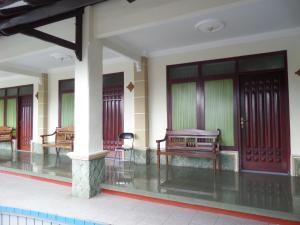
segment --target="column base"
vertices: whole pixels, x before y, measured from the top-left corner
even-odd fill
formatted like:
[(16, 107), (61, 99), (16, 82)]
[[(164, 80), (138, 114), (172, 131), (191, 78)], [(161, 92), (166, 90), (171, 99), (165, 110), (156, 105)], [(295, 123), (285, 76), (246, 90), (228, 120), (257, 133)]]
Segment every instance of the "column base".
[(103, 151), (94, 153), (87, 156), (83, 156), (77, 155), (73, 152), (67, 154), (72, 160), (72, 195), (76, 197), (91, 198), (95, 196), (100, 192), (101, 184), (104, 180), (105, 172), (105, 157), (108, 151)]

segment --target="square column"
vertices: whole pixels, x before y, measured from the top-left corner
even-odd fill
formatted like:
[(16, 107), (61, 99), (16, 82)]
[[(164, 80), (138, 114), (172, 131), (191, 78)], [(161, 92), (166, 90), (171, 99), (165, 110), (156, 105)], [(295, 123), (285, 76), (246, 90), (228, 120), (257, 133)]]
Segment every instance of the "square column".
[(75, 66), (75, 129), (74, 152), (68, 154), (72, 161), (72, 194), (75, 196), (89, 198), (94, 196), (100, 191), (100, 182), (104, 173), (105, 159), (106, 151), (103, 151), (103, 146), (102, 139), (103, 135), (102, 126), (102, 55), (103, 49), (101, 41), (94, 38), (93, 31), (93, 7), (86, 7), (83, 19), (83, 56), (82, 61), (76, 61)]
[(140, 69), (138, 72), (136, 66), (134, 72), (134, 83), (135, 87), (134, 92), (134, 104), (135, 110), (134, 114), (135, 122), (135, 142), (134, 146), (136, 155), (136, 162), (143, 164), (149, 164), (150, 159), (149, 154), (149, 125), (148, 102), (148, 77), (147, 58), (143, 57), (142, 56), (141, 61)]
[(32, 148), (33, 152), (38, 153), (44, 153), (43, 149), (41, 145), (42, 144), (42, 140), (40, 137), (41, 135), (49, 133), (48, 132), (48, 74), (42, 74), (41, 78), (39, 78), (37, 97), (38, 99), (38, 138), (36, 142), (32, 142)]

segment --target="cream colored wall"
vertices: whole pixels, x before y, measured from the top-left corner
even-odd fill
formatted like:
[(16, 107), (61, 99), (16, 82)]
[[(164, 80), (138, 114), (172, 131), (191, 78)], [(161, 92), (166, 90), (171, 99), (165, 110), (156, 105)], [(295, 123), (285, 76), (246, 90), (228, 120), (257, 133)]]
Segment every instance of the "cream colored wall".
[(163, 138), (167, 124), (166, 87), (166, 65), (205, 60), (222, 58), (268, 52), (283, 50), (287, 50), (288, 54), (289, 89), (290, 111), (291, 143), (291, 155), (300, 155), (300, 140), (299, 136), (300, 130), (300, 77), (295, 75), (295, 73), (300, 67), (300, 36), (299, 34), (292, 37), (287, 37), (269, 40), (239, 44), (222, 47), (199, 50), (191, 52), (151, 58), (149, 61), (149, 95), (150, 147), (155, 150), (155, 140)]
[[(124, 72), (124, 127), (124, 131), (129, 132), (134, 132), (134, 92), (135, 91), (131, 92), (125, 87), (130, 81), (134, 81), (133, 75), (134, 77), (134, 63), (127, 61), (123, 61), (117, 63), (111, 64), (105, 63), (103, 66), (103, 74), (113, 73), (120, 72)], [(49, 73), (48, 82), (48, 132), (53, 132), (58, 125), (58, 92), (59, 92), (58, 88), (59, 80), (70, 79), (74, 78), (74, 72), (71, 68), (67, 71), (61, 72), (57, 71), (54, 73)]]
[[(35, 77), (24, 76), (18, 75), (12, 75), (11, 77), (1, 78), (0, 81), (0, 88), (5, 88), (18, 86), (27, 85), (34, 85), (34, 96), (36, 92), (37, 93), (38, 90), (39, 78)], [(38, 100), (33, 96), (33, 140), (34, 142), (39, 139), (38, 132)]]

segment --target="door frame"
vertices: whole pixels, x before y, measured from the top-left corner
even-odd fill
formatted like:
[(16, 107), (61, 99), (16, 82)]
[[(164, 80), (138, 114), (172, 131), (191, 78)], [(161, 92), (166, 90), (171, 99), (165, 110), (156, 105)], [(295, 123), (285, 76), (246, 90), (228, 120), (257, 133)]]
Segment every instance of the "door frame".
[[(237, 88), (236, 92), (237, 94), (236, 98), (237, 106), (237, 125), (238, 141), (237, 146), (238, 144), (239, 160), (239, 170), (241, 171), (245, 170), (243, 169), (242, 150), (243, 152), (242, 145), (242, 134), (240, 121), (241, 115), (241, 104), (240, 77), (243, 76), (248, 76), (260, 74), (265, 74), (269, 73), (280, 72), (284, 76), (281, 83), (282, 87), (282, 97), (284, 101), (282, 101), (282, 107), (283, 119), (285, 123), (284, 132), (282, 132), (283, 137), (286, 141), (287, 157), (287, 170), (284, 172), (274, 172), (279, 173), (290, 174), (290, 158), (291, 154), (290, 141), (290, 115), (289, 94), (288, 73), (287, 50), (282, 50), (284, 51), (280, 51), (268, 53), (264, 53), (244, 56), (238, 57), (236, 58), (248, 58), (265, 55), (276, 55), (281, 54), (284, 58), (284, 69), (261, 70), (248, 72), (242, 72), (244, 73), (239, 72), (237, 78), (236, 76), (237, 82)], [(268, 171), (250, 170), (256, 172), (265, 172), (269, 173)]]
[[(102, 102), (104, 99), (104, 90), (107, 89), (117, 87), (122, 87), (122, 103), (120, 109), (122, 115), (122, 119), (121, 123), (122, 127), (122, 132), (124, 132), (124, 113), (125, 95), (124, 87), (125, 85), (125, 76), (124, 72), (117, 72), (113, 73), (109, 73), (103, 74), (103, 79), (104, 81), (105, 77), (109, 77), (118, 76), (122, 78), (122, 85), (114, 85), (116, 84), (109, 86), (111, 85), (106, 86), (105, 82), (103, 81), (102, 87), (102, 91), (103, 95)], [(102, 113), (102, 120), (104, 121), (104, 108), (103, 106)], [(104, 128), (103, 130), (102, 138), (103, 142), (103, 147), (104, 145)], [(122, 144), (124, 143), (123, 139), (122, 141), (121, 139)], [(103, 123), (102, 127), (103, 125), (104, 127), (104, 122)]]
[(20, 149), (20, 125), (19, 121), (21, 116), (20, 113), (20, 108), (21, 110), (20, 104), (21, 106), (20, 102), (22, 98), (23, 97), (31, 97), (32, 99), (32, 106), (31, 104), (32, 108), (31, 115), (32, 121), (31, 128), (32, 126), (31, 132), (31, 136), (33, 139), (33, 112), (34, 108), (33, 95), (22, 95), (22, 96), (18, 96), (17, 99), (17, 122), (16, 131), (17, 147), (18, 149), (26, 151), (30, 151), (30, 149), (28, 150)]

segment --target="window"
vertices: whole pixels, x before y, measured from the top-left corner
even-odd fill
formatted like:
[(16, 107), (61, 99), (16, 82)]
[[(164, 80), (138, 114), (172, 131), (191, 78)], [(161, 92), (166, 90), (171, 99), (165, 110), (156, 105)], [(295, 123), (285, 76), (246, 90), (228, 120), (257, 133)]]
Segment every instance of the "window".
[(237, 107), (235, 106), (238, 102), (235, 96), (238, 96), (238, 88), (234, 88), (238, 83), (239, 76), (245, 74), (245, 72), (262, 71), (273, 71), (285, 68), (285, 52), (272, 53), (248, 56), (191, 63), (179, 65), (172, 65), (167, 67), (168, 113), (168, 128), (174, 130), (188, 128), (194, 128), (210, 130), (221, 129), (221, 145), (229, 149), (234, 149), (233, 147), (237, 145), (236, 140), (238, 131), (235, 130), (236, 124), (240, 121), (237, 117)]
[(59, 81), (59, 105), (60, 103), (59, 109), (60, 107), (59, 114), (59, 126), (62, 127), (73, 127), (74, 125), (74, 79), (69, 79), (71, 80), (63, 80)]
[(4, 99), (0, 99), (0, 127), (4, 126)]
[(234, 146), (234, 110), (233, 112), (234, 106), (233, 83), (233, 79), (228, 79), (224, 80), (217, 80), (205, 81), (204, 85), (205, 113), (205, 130), (214, 130), (221, 129), (221, 139), (220, 141), (222, 145), (227, 146)]
[(176, 129), (195, 128), (197, 127), (196, 104), (196, 82), (191, 82), (189, 83), (185, 83), (173, 84), (172, 87), (172, 128), (176, 130)]

